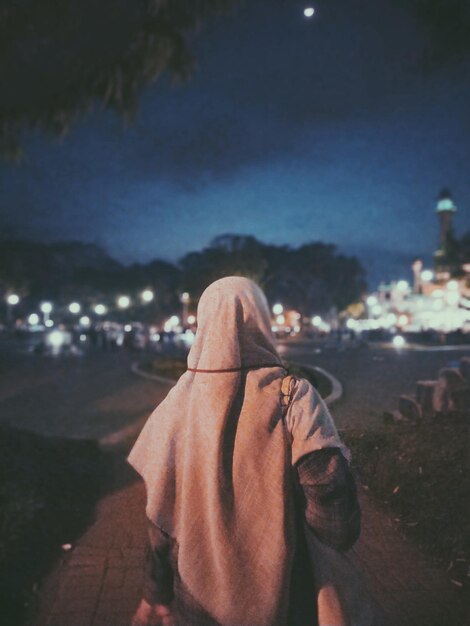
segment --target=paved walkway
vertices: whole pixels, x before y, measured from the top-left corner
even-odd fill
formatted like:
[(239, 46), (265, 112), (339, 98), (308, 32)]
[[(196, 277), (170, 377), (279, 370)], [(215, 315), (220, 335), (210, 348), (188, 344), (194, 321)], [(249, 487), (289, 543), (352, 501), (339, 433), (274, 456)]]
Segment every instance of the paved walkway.
[[(115, 488), (98, 505), (94, 522), (70, 551), (66, 552), (42, 587), (38, 616), (33, 626), (129, 626), (131, 617), (139, 601), (142, 588), (146, 545), (146, 521), (144, 511), (145, 495), (143, 486), (124, 461), (126, 447), (131, 443), (118, 438), (122, 451), (115, 456)], [(361, 538), (352, 553), (365, 574), (372, 594), (381, 608), (379, 626), (470, 626), (470, 611), (468, 593), (453, 586), (444, 571), (437, 568), (398, 533), (395, 523), (373, 505), (366, 492), (362, 491), (363, 529)]]
[[(41, 596), (40, 616), (34, 626), (129, 626), (131, 617), (139, 601), (143, 580), (146, 539), (146, 522), (144, 512), (145, 495), (143, 485), (132, 476), (131, 470), (125, 467), (122, 458), (118, 462), (117, 475), (122, 486), (101, 501), (96, 512), (96, 520), (69, 552), (64, 552), (63, 557), (45, 584)], [(392, 521), (373, 507), (366, 494), (362, 492), (363, 528), (362, 537), (352, 552), (365, 573), (373, 595), (384, 611), (379, 626), (469, 626), (470, 616), (462, 591), (451, 586), (444, 571), (437, 569), (406, 541), (399, 536)]]

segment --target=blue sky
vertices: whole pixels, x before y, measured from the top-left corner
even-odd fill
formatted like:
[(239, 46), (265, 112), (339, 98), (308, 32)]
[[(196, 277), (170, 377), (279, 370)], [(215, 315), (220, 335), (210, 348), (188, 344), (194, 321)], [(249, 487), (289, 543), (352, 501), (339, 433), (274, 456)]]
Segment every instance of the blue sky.
[(423, 254), (429, 263), (437, 242), (435, 199), (443, 185), (452, 188), (459, 211), (456, 217), (457, 234), (470, 229), (470, 134), (470, 60), (464, 57), (425, 65), (429, 41), (405, 12), (387, 0), (356, 3), (336, 0), (314, 2), (317, 12), (311, 21), (302, 16), (303, 3), (247, 2), (234, 15), (212, 19), (193, 42), (199, 66), (189, 82), (172, 86), (165, 77), (144, 92), (137, 118), (129, 129), (110, 113), (95, 111), (80, 121), (62, 142), (40, 134), (25, 136), (26, 161), (21, 165), (0, 165), (0, 204), (6, 233), (43, 240), (74, 239), (99, 243), (117, 258), (127, 262), (162, 258), (174, 261), (190, 250), (201, 249), (215, 236), (227, 232), (251, 234), (266, 242), (295, 245), (317, 240), (334, 243), (344, 252), (357, 254), (369, 271), (371, 287), (379, 280), (405, 276), (413, 256)]

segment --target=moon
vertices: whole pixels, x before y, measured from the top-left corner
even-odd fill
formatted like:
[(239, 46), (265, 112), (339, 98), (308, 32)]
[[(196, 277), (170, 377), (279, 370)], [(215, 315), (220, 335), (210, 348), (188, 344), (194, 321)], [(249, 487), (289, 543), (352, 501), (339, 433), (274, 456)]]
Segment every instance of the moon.
[(313, 7), (309, 7), (304, 9), (304, 16), (308, 18), (310, 18), (314, 16), (315, 10)]

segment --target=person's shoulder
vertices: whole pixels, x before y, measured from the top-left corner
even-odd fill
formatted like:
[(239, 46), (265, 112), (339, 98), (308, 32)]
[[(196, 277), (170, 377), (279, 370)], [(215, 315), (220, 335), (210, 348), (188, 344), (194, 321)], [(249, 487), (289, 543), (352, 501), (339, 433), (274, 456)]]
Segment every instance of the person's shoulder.
[(295, 384), (292, 397), (293, 402), (299, 402), (303, 400), (310, 399), (310, 400), (318, 398), (319, 396), (318, 392), (311, 382), (308, 379), (304, 378), (295, 377)]
[(295, 383), (291, 395), (291, 400), (287, 416), (288, 427), (291, 432), (296, 428), (301, 421), (310, 420), (323, 405), (320, 395), (311, 382), (305, 378), (295, 377)]

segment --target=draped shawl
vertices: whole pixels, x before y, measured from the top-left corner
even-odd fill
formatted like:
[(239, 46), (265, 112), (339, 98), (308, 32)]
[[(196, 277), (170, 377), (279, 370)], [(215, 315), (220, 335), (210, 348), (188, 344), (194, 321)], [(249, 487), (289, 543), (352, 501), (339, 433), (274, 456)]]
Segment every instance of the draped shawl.
[[(264, 295), (257, 285), (246, 278), (228, 277), (212, 283), (202, 295), (198, 308), (198, 327), (195, 340), (188, 357), (188, 370), (149, 418), (128, 459), (145, 481), (147, 492), (147, 517), (177, 541), (178, 549), (178, 576), (185, 589), (204, 610), (223, 626), (281, 626), (286, 624), (289, 586), (295, 546), (295, 527), (291, 471), (292, 451), (280, 404), (281, 382), (286, 373), (276, 350), (271, 332), (269, 310)], [(322, 424), (318, 427), (319, 412), (304, 407), (293, 421), (301, 422), (302, 441), (298, 441), (302, 454), (325, 446), (340, 445), (334, 426), (320, 414)]]

